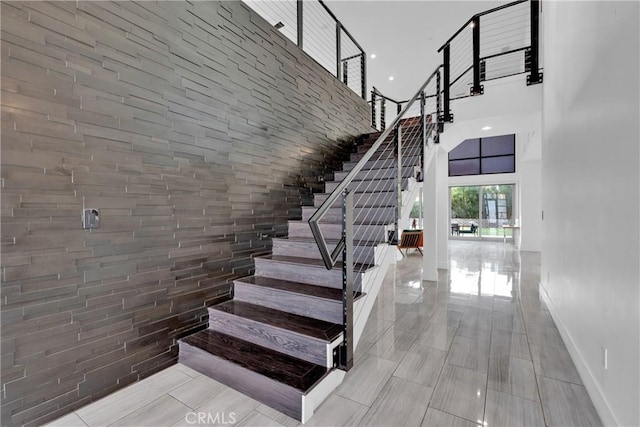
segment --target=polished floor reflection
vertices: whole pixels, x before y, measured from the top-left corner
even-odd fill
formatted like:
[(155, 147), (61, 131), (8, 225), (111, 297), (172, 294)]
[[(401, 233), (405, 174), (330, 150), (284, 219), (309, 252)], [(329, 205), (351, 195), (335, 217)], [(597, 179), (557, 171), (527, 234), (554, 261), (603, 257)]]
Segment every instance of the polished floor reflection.
[[(370, 426), (597, 426), (601, 423), (550, 315), (538, 293), (540, 253), (517, 252), (512, 245), (495, 242), (451, 241), (449, 270), (441, 270), (438, 282), (421, 281), (422, 256), (416, 252), (391, 267), (354, 356), (355, 364), (342, 385), (322, 405), (307, 425), (328, 426), (357, 425)], [(193, 425), (188, 414), (205, 411), (217, 414), (234, 413), (234, 423), (246, 426), (295, 426), (298, 422), (181, 365), (177, 365), (81, 409), (53, 423), (60, 426), (127, 425)]]

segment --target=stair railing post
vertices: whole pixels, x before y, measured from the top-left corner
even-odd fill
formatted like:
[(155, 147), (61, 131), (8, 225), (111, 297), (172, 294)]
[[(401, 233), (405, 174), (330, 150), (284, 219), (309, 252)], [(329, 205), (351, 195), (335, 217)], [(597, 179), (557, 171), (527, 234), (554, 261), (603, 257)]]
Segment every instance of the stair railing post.
[(383, 97), (381, 97), (381, 105), (380, 109), (381, 113), (380, 122), (380, 127), (381, 125), (380, 131), (384, 131), (386, 128), (386, 99)]
[(303, 14), (303, 0), (297, 0), (297, 44), (300, 49), (303, 49), (303, 21), (304, 23)]
[(529, 57), (530, 55), (530, 74), (527, 78), (527, 85), (542, 83), (543, 74), (539, 72), (539, 6), (540, 8), (539, 0), (530, 0), (530, 21), (531, 43)]
[(376, 111), (376, 101), (377, 103), (376, 95), (375, 86), (371, 91), (371, 124), (372, 128), (379, 129), (377, 128)]
[(443, 113), (442, 122), (453, 122), (453, 116), (450, 111), (450, 49), (450, 45), (445, 45), (443, 52), (443, 74), (444, 72), (443, 81), (444, 90), (443, 101)]
[(348, 60), (344, 60), (346, 61), (343, 61), (342, 72), (342, 80), (345, 85), (348, 85)]
[(353, 256), (353, 236), (354, 230), (353, 193), (348, 190), (344, 190), (342, 204), (342, 239), (344, 239), (343, 260), (343, 322), (343, 341), (339, 348), (338, 368), (347, 371), (353, 367), (353, 346), (354, 342), (353, 331), (353, 285), (354, 279)]
[(366, 56), (364, 52), (362, 52), (361, 57), (361, 94), (362, 98), (366, 100), (366, 84), (367, 86), (366, 79)]
[(396, 166), (397, 172), (395, 176), (395, 187), (394, 185), (396, 199), (395, 222), (395, 230), (391, 244), (397, 244), (400, 240), (400, 226), (402, 202), (402, 128), (399, 124), (396, 129), (396, 151), (397, 161)]
[(340, 75), (342, 70), (341, 69), (341, 31), (342, 27), (340, 22), (338, 20), (336, 23), (336, 77), (340, 80), (341, 80)]
[(422, 142), (423, 146), (424, 146), (426, 139), (426, 113), (425, 109), (426, 101), (426, 96), (424, 90), (420, 95), (420, 116), (421, 136)]
[(481, 80), (481, 72), (480, 49), (480, 17), (476, 15), (472, 20), (473, 56), (473, 85), (470, 92), (471, 95), (479, 95), (483, 94), (483, 86), (480, 84)]

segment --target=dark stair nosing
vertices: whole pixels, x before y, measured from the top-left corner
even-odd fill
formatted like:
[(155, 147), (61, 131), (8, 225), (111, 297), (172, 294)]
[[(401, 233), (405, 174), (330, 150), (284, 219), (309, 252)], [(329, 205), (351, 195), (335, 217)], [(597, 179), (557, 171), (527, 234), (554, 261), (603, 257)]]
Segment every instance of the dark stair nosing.
[(214, 310), (220, 311), (277, 328), (293, 332), (297, 334), (304, 335), (319, 340), (330, 342), (339, 336), (342, 331), (341, 325), (281, 311), (266, 307), (245, 302), (231, 300), (214, 306), (209, 307), (209, 311)]

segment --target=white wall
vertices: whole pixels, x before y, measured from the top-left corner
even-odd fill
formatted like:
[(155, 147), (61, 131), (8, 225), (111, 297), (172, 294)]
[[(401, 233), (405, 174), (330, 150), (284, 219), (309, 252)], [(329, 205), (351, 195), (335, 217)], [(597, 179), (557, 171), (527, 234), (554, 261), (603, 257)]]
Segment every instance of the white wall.
[[(550, 309), (596, 407), (605, 425), (640, 426), (640, 271), (640, 210), (639, 51), (639, 2), (552, 2), (544, 3), (545, 23), (545, 71), (543, 89), (542, 180), (542, 203), (544, 211), (542, 253), (542, 283)], [(601, 360), (602, 346), (608, 349), (609, 369), (604, 371)]]
[[(526, 74), (483, 83), (485, 88), (483, 95), (454, 101), (451, 108), (454, 115), (454, 123), (446, 125), (445, 131), (440, 138), (441, 149), (436, 159), (438, 163), (438, 178), (439, 188), (437, 192), (438, 214), (438, 268), (447, 268), (447, 257), (449, 221), (449, 196), (448, 187), (458, 185), (482, 185), (516, 183), (516, 200), (515, 213), (521, 225), (521, 251), (541, 251), (541, 181), (540, 177), (542, 85), (526, 86)], [(516, 173), (461, 177), (448, 177), (447, 153), (465, 139), (500, 135), (516, 133)], [(483, 126), (491, 126), (492, 130), (482, 131)]]

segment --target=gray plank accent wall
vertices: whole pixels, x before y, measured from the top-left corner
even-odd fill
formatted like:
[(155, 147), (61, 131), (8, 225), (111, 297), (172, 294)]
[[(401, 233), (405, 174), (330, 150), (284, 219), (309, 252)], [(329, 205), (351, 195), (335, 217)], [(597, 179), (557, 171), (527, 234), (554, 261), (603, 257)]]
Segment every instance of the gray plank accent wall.
[[(42, 424), (176, 362), (176, 338), (206, 324), (206, 306), (230, 296), (230, 279), (253, 272), (253, 256), (271, 251), (271, 238), (287, 234), (287, 218), (299, 213), (303, 187), (310, 188), (330, 165), (339, 164), (340, 142), (369, 130), (370, 119), (367, 104), (241, 2), (1, 2), (2, 128), (2, 190), (1, 339), (2, 365), (1, 426)], [(100, 229), (82, 231), (80, 218), (83, 207), (100, 209)]]

